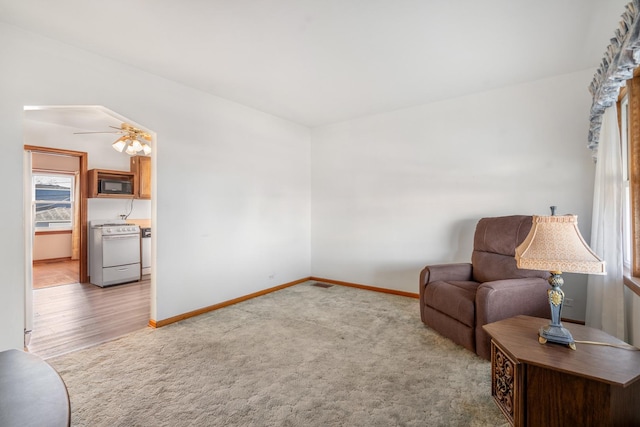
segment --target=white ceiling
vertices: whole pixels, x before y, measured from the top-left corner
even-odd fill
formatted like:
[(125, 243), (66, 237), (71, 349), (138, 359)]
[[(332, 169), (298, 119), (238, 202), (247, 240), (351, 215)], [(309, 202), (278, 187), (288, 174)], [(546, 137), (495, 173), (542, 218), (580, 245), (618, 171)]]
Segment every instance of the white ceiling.
[(98, 1), (76, 0), (0, 0), (0, 20), (25, 29), (119, 61), (186, 85), (311, 127), (502, 87), (598, 66), (628, 1), (614, 0), (186, 0), (120, 0)]

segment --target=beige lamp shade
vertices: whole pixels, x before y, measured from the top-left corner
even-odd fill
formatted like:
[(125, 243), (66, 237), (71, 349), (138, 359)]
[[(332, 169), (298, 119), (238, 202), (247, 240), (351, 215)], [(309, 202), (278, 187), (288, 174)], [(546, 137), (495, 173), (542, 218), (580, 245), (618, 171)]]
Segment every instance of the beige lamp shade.
[(577, 215), (564, 215), (560, 216), (533, 216), (533, 222), (531, 230), (523, 242), (515, 249), (515, 256), (518, 268), (549, 271), (554, 272), (565, 272), (589, 274), (605, 274), (605, 262), (592, 251), (582, 237), (577, 226)]

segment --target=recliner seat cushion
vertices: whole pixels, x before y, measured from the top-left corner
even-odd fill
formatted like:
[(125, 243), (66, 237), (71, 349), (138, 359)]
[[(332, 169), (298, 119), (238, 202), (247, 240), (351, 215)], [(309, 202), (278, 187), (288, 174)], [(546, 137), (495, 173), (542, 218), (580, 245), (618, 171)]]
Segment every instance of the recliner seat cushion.
[(470, 327), (475, 327), (475, 297), (477, 289), (480, 283), (472, 281), (436, 281), (429, 284), (425, 290), (425, 300), (430, 307)]

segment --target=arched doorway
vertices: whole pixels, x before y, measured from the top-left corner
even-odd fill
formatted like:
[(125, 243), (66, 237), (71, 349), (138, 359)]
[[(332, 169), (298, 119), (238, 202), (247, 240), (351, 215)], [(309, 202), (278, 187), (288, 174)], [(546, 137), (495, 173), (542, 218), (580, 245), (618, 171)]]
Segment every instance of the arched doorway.
[[(119, 126), (124, 122), (133, 122), (103, 107), (97, 106), (50, 106), (44, 107), (25, 107), (24, 152), (75, 157), (79, 162), (78, 221), (80, 257), (79, 261), (78, 283), (69, 285), (68, 295), (75, 294), (79, 302), (76, 311), (63, 315), (68, 318), (75, 318), (75, 329), (86, 333), (73, 335), (73, 331), (59, 334), (59, 338), (68, 342), (57, 351), (66, 352), (111, 339), (131, 331), (131, 327), (115, 320), (124, 320), (116, 311), (127, 306), (129, 311), (137, 311), (132, 323), (136, 329), (148, 326), (154, 302), (151, 298), (152, 277), (148, 276), (137, 285), (133, 284), (117, 285), (123, 289), (110, 289), (109, 295), (121, 294), (119, 302), (108, 304), (119, 308), (112, 310), (105, 310), (100, 307), (102, 295), (106, 290), (89, 284), (88, 251), (88, 225), (92, 219), (104, 217), (111, 218), (125, 208), (122, 200), (90, 199), (88, 184), (88, 171), (92, 169), (104, 169), (123, 170), (129, 168), (129, 156), (124, 153), (116, 152), (111, 146), (119, 136), (108, 131)], [(38, 303), (38, 297), (28, 298), (39, 295), (40, 289), (31, 293), (32, 257), (28, 257), (25, 265), (27, 282), (25, 330), (29, 330), (29, 324), (33, 325), (33, 302)], [(153, 216), (150, 200), (136, 201), (136, 211), (148, 212), (143, 215), (150, 224)], [(42, 354), (32, 351), (46, 358), (57, 355), (47, 351)], [(34, 232), (27, 232), (25, 238), (28, 246)], [(65, 300), (68, 309), (76, 303)], [(37, 313), (36, 321), (41, 321), (44, 315)], [(127, 207), (133, 209), (133, 201), (129, 200)], [(118, 325), (111, 328), (108, 323), (112, 321)], [(98, 314), (106, 311), (113, 311), (103, 316)], [(77, 341), (77, 347), (73, 347), (72, 341)], [(40, 322), (39, 330), (45, 329)], [(155, 148), (155, 133), (152, 144)], [(25, 333), (25, 344), (29, 338)], [(25, 175), (25, 184), (29, 179)], [(48, 312), (48, 308), (41, 311)]]

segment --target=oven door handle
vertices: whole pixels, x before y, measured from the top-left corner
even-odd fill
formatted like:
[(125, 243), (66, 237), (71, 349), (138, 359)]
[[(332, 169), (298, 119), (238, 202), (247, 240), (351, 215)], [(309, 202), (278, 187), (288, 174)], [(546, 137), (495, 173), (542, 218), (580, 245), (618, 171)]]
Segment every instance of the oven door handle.
[(103, 236), (103, 240), (118, 240), (133, 239), (137, 239), (139, 238), (139, 234), (129, 234), (127, 235), (111, 235)]

